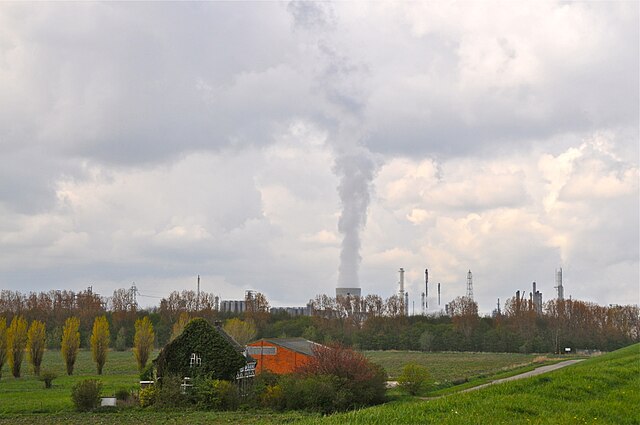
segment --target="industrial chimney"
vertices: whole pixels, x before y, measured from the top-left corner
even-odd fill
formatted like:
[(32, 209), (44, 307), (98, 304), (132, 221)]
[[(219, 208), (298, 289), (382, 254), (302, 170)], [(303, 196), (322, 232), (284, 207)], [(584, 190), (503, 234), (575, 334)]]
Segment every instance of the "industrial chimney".
[(399, 288), (398, 295), (400, 300), (401, 306), (401, 313), (406, 315), (406, 311), (408, 307), (405, 303), (405, 298), (404, 277), (404, 269), (400, 267), (399, 272)]

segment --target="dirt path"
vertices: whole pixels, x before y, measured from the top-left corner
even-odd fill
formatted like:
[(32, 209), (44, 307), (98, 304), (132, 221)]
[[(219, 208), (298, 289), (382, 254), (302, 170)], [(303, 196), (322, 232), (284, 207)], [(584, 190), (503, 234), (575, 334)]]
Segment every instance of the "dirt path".
[(533, 370), (509, 377), (495, 380), (488, 383), (483, 384), (463, 390), (459, 391), (459, 393), (468, 392), (481, 389), (488, 386), (505, 382), (517, 380), (539, 375), (542, 374), (566, 367), (584, 360), (585, 359), (575, 359), (573, 360), (568, 360), (553, 364), (552, 365), (542, 366)]
[[(569, 366), (584, 360), (585, 359), (575, 359), (573, 360), (568, 360), (553, 364), (552, 365), (542, 366), (533, 370), (509, 377), (495, 380), (490, 382), (466, 389), (453, 393), (445, 395), (433, 397), (417, 397), (424, 400), (432, 400), (448, 396), (449, 395), (473, 391), (492, 385), (526, 378), (546, 373)], [(388, 382), (389, 387), (397, 385), (397, 382)]]

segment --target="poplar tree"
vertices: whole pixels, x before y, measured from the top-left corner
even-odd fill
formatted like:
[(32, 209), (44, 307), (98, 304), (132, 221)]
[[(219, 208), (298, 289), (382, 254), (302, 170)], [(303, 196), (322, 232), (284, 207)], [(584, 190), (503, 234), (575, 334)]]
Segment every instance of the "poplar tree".
[(7, 333), (6, 318), (2, 317), (0, 320), (0, 379), (2, 375), (2, 370), (7, 357)]
[(66, 319), (63, 329), (63, 333), (61, 343), (61, 353), (65, 362), (67, 374), (72, 375), (76, 359), (80, 344), (80, 335), (79, 331), (80, 323), (79, 319), (75, 317), (70, 317)]
[(43, 358), (44, 350), (46, 342), (45, 324), (37, 320), (33, 320), (29, 328), (28, 332), (27, 351), (29, 355), (29, 359), (33, 367), (34, 373), (36, 376), (40, 376), (40, 368)]
[(8, 336), (7, 340), (8, 344), (8, 362), (14, 377), (19, 378), (20, 376), (20, 372), (25, 350), (27, 343), (27, 321), (21, 316), (14, 316), (8, 330)]
[(133, 349), (134, 355), (137, 361), (139, 369), (142, 371), (146, 365), (147, 361), (152, 350), (155, 336), (152, 324), (147, 315), (143, 318), (136, 320), (135, 325), (134, 347)]
[(172, 341), (182, 333), (184, 329), (187, 324), (191, 320), (189, 316), (186, 312), (182, 312), (184, 313), (181, 313), (178, 319), (174, 324), (172, 328), (172, 333), (169, 341)]
[(96, 363), (97, 373), (101, 376), (103, 367), (106, 361), (110, 337), (109, 326), (106, 316), (99, 316), (94, 321), (92, 333), (90, 340), (93, 358)]

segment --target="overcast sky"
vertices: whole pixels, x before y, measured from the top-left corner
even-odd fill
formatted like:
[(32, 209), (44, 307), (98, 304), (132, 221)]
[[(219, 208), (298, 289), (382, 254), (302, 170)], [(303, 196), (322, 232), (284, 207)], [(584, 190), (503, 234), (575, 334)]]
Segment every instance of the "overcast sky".
[[(430, 268), (430, 305), (436, 308), (435, 283), (441, 281), (443, 302), (465, 293), (467, 269), (474, 272), (474, 295), (484, 313), (536, 280), (545, 300), (554, 297), (554, 269), (563, 267), (565, 295), (602, 304), (639, 303), (639, 3), (631, 2), (379, 3), (0, 3), (0, 288), (23, 291), (93, 288), (104, 296), (135, 281), (142, 295), (161, 297), (173, 290), (196, 289), (196, 275), (201, 274), (201, 289), (229, 299), (241, 299), (246, 288), (264, 292), (273, 305), (302, 305), (319, 293), (334, 294), (340, 269), (344, 279), (358, 279), (363, 291), (388, 297), (397, 291), (398, 269), (404, 267), (409, 291), (418, 311), (425, 267)], [(157, 304), (158, 298), (139, 298), (145, 304)], [(353, 267), (344, 272), (340, 259)]]

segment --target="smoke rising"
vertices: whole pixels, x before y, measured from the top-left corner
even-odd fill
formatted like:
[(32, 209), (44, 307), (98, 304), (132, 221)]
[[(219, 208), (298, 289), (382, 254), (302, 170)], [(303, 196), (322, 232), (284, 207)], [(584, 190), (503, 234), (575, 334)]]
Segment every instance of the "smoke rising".
[(336, 159), (334, 171), (340, 178), (338, 189), (342, 210), (338, 224), (338, 229), (343, 236), (338, 273), (338, 286), (343, 287), (359, 287), (358, 271), (361, 260), (360, 252), (361, 242), (361, 233), (366, 223), (371, 187), (374, 174), (375, 166), (368, 152), (362, 148), (355, 152), (342, 154)]
[(367, 221), (367, 212), (376, 167), (370, 152), (363, 145), (365, 130), (363, 115), (366, 104), (366, 91), (363, 84), (369, 72), (367, 64), (352, 61), (355, 52), (345, 52), (344, 47), (333, 38), (338, 31), (340, 24), (337, 20), (331, 3), (309, 2), (294, 2), (288, 4), (288, 9), (293, 19), (294, 27), (298, 35), (307, 37), (309, 50), (315, 52), (318, 63), (314, 70), (317, 85), (329, 107), (324, 110), (324, 122), (329, 128), (329, 142), (335, 154), (334, 172), (339, 178), (338, 192), (342, 209), (338, 224), (338, 230), (343, 235), (338, 272), (338, 287), (359, 287), (358, 271), (360, 263), (361, 233)]

